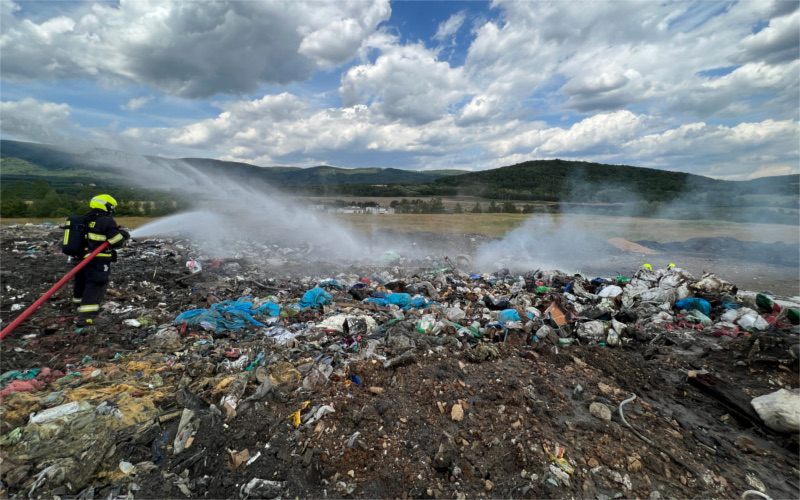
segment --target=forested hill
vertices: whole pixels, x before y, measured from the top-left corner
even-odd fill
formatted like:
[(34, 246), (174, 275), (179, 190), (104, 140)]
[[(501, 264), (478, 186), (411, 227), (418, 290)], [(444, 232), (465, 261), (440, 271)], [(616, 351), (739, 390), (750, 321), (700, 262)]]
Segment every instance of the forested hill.
[(327, 166), (319, 166), (307, 168), (291, 167), (258, 167), (244, 163), (195, 158), (184, 158), (176, 161), (182, 161), (204, 171), (240, 177), (257, 176), (277, 186), (307, 186), (352, 184), (426, 183), (442, 177), (466, 173), (466, 171), (456, 170), (417, 171), (390, 168), (359, 168), (349, 169)]
[(690, 192), (725, 193), (740, 195), (751, 194), (769, 194), (790, 195), (800, 193), (800, 175), (794, 175), (762, 178), (748, 181), (725, 181), (692, 174), (637, 167), (562, 160), (555, 159), (531, 161), (496, 169), (437, 179), (432, 184), (433, 192), (453, 194), (468, 194), (494, 199), (539, 200), (563, 201), (573, 199), (577, 201), (591, 199), (595, 201), (616, 202), (630, 201), (634, 198), (651, 201), (663, 201), (673, 199)]
[(211, 175), (222, 175), (247, 182), (261, 180), (299, 194), (318, 195), (416, 197), (467, 195), (497, 200), (601, 202), (606, 203), (639, 201), (662, 202), (680, 199), (693, 203), (734, 205), (754, 203), (751, 195), (793, 198), (780, 203), (794, 209), (800, 188), (800, 175), (761, 178), (747, 181), (726, 181), (685, 173), (638, 167), (563, 160), (537, 160), (480, 172), (448, 171), (415, 171), (387, 168), (370, 168), (348, 169), (325, 166), (309, 168), (285, 167), (259, 167), (245, 163), (196, 158), (172, 159), (141, 156), (114, 150), (97, 148), (76, 154), (51, 145), (2, 140), (0, 146), (2, 182), (5, 186), (17, 181), (44, 180), (61, 194), (75, 191), (78, 184), (130, 185), (129, 171), (119, 167), (128, 163), (155, 169), (173, 167), (180, 171), (189, 165)]
[(326, 166), (319, 166), (311, 168), (285, 167), (260, 167), (246, 163), (197, 158), (169, 159), (136, 155), (114, 150), (94, 148), (81, 153), (71, 152), (55, 146), (7, 140), (1, 140), (0, 145), (0, 157), (4, 160), (3, 181), (28, 180), (46, 178), (57, 187), (65, 186), (71, 183), (83, 183), (97, 181), (126, 184), (126, 171), (118, 166), (134, 163), (141, 169), (143, 163), (148, 163), (150, 168), (158, 169), (160, 164), (167, 164), (180, 169), (181, 164), (187, 164), (209, 174), (240, 178), (244, 180), (258, 179), (276, 186), (301, 186), (353, 184), (426, 183), (441, 177), (465, 173), (458, 170), (414, 171), (391, 168), (367, 168), (349, 169)]

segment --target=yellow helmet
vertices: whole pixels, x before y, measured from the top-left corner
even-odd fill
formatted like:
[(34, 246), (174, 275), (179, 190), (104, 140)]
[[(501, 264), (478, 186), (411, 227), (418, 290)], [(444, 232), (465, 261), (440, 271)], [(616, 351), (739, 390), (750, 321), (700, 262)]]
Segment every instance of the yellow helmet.
[(115, 211), (115, 207), (117, 206), (117, 202), (114, 198), (109, 195), (105, 194), (101, 194), (94, 197), (90, 202), (90, 208), (95, 209), (99, 209), (107, 212), (112, 215)]

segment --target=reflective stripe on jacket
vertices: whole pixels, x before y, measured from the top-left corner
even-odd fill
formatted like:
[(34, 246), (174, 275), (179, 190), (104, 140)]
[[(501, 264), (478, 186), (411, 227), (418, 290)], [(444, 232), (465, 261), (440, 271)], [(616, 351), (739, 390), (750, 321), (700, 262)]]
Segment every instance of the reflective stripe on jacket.
[[(124, 242), (124, 237), (120, 231), (119, 226), (113, 218), (107, 213), (98, 209), (94, 209), (85, 216), (86, 233), (85, 248), (84, 246), (85, 253), (84, 257), (90, 254), (105, 241), (108, 241), (110, 248), (120, 248)], [(111, 252), (102, 252), (97, 254), (96, 258), (105, 258), (109, 259), (113, 256)]]

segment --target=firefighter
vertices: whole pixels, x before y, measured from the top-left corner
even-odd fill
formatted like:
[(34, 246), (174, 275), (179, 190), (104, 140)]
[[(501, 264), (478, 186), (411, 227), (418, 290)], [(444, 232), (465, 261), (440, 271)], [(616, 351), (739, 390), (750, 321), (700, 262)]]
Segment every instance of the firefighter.
[(130, 237), (128, 232), (120, 228), (113, 218), (117, 201), (107, 193), (93, 197), (90, 203), (91, 211), (84, 216), (84, 246), (83, 257), (88, 256), (104, 242), (109, 241), (109, 246), (99, 254), (75, 275), (73, 294), (73, 303), (78, 304), (78, 322), (81, 327), (108, 323), (106, 319), (99, 316), (101, 304), (109, 281), (111, 263), (116, 261), (116, 249), (121, 248)]

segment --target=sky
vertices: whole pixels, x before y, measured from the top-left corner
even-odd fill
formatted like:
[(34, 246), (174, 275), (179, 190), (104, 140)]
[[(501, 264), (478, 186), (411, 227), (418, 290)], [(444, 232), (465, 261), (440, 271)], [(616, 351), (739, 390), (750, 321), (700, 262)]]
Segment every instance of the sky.
[(492, 2), (349, 0), (323, 1), (18, 1), (0, 0), (0, 138), (59, 144), (86, 143), (148, 155), (213, 158), (269, 166), (389, 167), (420, 170), (456, 169), (485, 170), (532, 160), (556, 158), (648, 167), (737, 180), (800, 172), (800, 3), (796, 1), (496, 1)]

